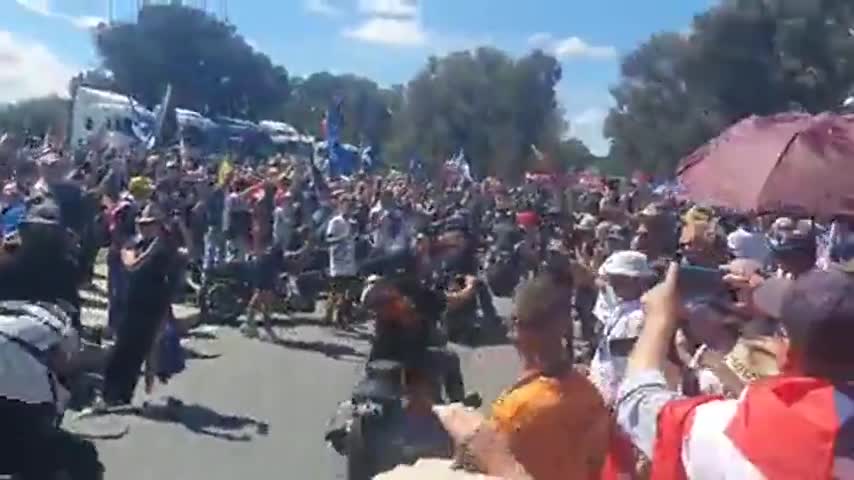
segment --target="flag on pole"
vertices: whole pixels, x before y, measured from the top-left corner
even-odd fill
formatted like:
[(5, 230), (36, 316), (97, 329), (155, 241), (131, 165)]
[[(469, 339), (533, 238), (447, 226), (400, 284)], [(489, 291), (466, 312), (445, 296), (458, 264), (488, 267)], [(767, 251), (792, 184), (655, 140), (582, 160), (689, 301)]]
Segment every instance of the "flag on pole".
[(413, 153), (410, 157), (408, 170), (411, 178), (417, 181), (424, 179), (425, 168), (423, 162), (421, 158), (417, 153)]
[(148, 140), (145, 147), (149, 150), (153, 149), (162, 139), (164, 125), (170, 110), (174, 107), (171, 105), (172, 91), (172, 86), (169, 84), (161, 102), (155, 110), (155, 122), (154, 127)]
[(327, 112), (325, 120), (326, 145), (329, 162), (328, 169), (330, 177), (336, 177), (344, 175), (351, 175), (356, 168), (358, 162), (356, 153), (347, 150), (341, 145), (340, 138), (340, 131), (343, 120), (342, 108), (343, 100), (341, 97), (335, 97), (332, 102)]
[(460, 150), (453, 156), (445, 162), (445, 167), (469, 182), (474, 181), (471, 171), (470, 163), (465, 153), (464, 148), (460, 148)]
[(362, 147), (360, 154), (361, 165), (362, 171), (367, 173), (372, 171), (378, 167), (378, 163), (374, 149), (372, 146)]

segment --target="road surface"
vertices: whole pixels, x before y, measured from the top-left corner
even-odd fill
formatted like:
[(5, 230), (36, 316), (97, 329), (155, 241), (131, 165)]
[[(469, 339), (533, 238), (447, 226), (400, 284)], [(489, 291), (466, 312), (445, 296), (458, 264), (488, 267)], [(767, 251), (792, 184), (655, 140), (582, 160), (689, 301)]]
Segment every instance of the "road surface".
[[(344, 478), (344, 460), (324, 444), (322, 437), (327, 423), (340, 401), (347, 399), (361, 372), (368, 347), (368, 331), (345, 332), (320, 326), (315, 315), (299, 322), (283, 320), (275, 328), (282, 341), (278, 344), (246, 339), (231, 328), (220, 328), (213, 338), (193, 338), (189, 348), (222, 355), (217, 358), (190, 360), (186, 371), (164, 386), (159, 386), (153, 398), (155, 404), (163, 403), (168, 396), (184, 402), (176, 415), (123, 416), (130, 429), (127, 435), (117, 440), (96, 441), (109, 480), (199, 480), (270, 479), (318, 480)], [(473, 349), (453, 346), (460, 354), (468, 390), (480, 391), (487, 406), (504, 387), (515, 379), (519, 366), (512, 346), (500, 345)], [(86, 294), (85, 323), (102, 323), (105, 319), (103, 300), (99, 295)], [(497, 300), (499, 313), (508, 314), (509, 302)], [(191, 309), (179, 308), (179, 316), (193, 313)], [(142, 402), (143, 395), (140, 389), (135, 402)]]

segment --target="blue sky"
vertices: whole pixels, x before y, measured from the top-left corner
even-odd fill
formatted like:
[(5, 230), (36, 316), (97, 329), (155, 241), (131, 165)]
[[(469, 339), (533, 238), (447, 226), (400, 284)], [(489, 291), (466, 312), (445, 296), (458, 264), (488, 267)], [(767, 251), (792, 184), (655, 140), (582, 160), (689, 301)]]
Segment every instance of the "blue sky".
[[(598, 154), (607, 153), (607, 144), (601, 136), (601, 124), (612, 101), (607, 89), (617, 81), (620, 58), (658, 30), (686, 31), (694, 15), (714, 4), (715, 0), (258, 0), (232, 0), (228, 2), (228, 18), (254, 47), (264, 52), (294, 74), (303, 75), (324, 69), (336, 73), (349, 72), (367, 76), (385, 85), (406, 82), (422, 66), (428, 56), (488, 44), (520, 56), (536, 46), (550, 52), (562, 61), (564, 77), (557, 90), (574, 133)], [(91, 43), (91, 27), (108, 16), (107, 0), (0, 0), (0, 103), (53, 92), (64, 93), (69, 77), (80, 69), (97, 66), (97, 58)], [(114, 19), (132, 20), (138, 0), (114, 0)], [(223, 16), (222, 0), (185, 0), (185, 4), (203, 6)]]

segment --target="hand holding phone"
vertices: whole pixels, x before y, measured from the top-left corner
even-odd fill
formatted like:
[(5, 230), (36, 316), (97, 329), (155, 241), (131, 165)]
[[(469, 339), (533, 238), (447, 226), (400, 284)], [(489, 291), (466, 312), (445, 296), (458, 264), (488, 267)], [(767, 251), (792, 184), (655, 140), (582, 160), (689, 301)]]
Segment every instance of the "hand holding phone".
[(710, 268), (691, 265), (680, 265), (677, 286), (681, 298), (686, 299), (701, 297), (710, 297), (726, 293), (728, 290), (728, 286), (724, 280), (725, 271), (717, 268)]

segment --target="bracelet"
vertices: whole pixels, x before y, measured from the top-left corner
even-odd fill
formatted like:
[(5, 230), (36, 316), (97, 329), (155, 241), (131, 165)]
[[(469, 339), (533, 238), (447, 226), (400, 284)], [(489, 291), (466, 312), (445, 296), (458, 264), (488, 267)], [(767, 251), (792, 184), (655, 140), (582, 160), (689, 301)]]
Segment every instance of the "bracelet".
[(702, 356), (708, 349), (707, 345), (703, 344), (696, 350), (688, 366), (690, 369), (695, 370), (700, 368), (700, 360)]

